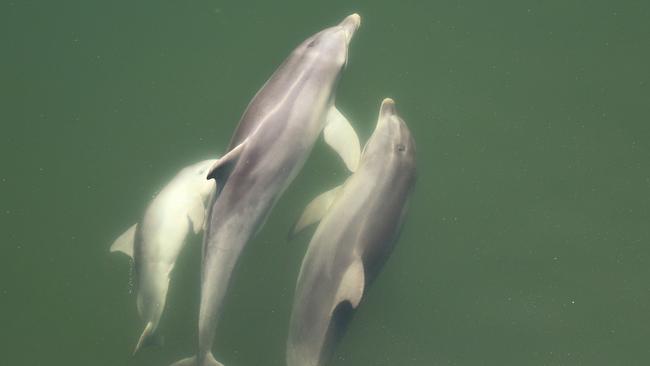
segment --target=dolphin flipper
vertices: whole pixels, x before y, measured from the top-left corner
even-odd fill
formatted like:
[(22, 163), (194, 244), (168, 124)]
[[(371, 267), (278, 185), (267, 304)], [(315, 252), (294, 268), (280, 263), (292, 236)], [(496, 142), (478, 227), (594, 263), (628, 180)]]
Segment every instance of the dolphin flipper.
[(347, 269), (341, 281), (335, 299), (332, 310), (333, 311), (340, 302), (349, 301), (353, 308), (357, 308), (360, 302), (364, 292), (365, 282), (365, 276), (363, 263), (361, 258), (356, 258)]
[(321, 220), (332, 204), (340, 191), (341, 185), (334, 188), (319, 195), (308, 204), (301, 216), (295, 224), (288, 237), (291, 238), (304, 229), (304, 228)]
[(349, 170), (352, 172), (356, 171), (360, 157), (360, 145), (358, 137), (354, 129), (346, 118), (336, 107), (332, 107), (329, 111), (327, 117), (327, 123), (323, 131), (325, 142), (329, 145), (339, 154)]
[(125, 232), (117, 238), (110, 248), (110, 252), (114, 252), (118, 251), (123, 253), (127, 255), (133, 259), (133, 250), (135, 233), (137, 225), (138, 224), (134, 224)]

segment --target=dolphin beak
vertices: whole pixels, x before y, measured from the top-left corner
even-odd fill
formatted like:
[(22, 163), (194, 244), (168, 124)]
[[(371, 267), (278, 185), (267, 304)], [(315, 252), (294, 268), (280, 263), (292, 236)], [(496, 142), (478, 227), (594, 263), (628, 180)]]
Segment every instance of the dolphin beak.
[(361, 18), (358, 14), (354, 13), (354, 14), (347, 16), (339, 25), (346, 33), (347, 38), (349, 42), (357, 29), (359, 28), (361, 22)]
[(391, 98), (385, 98), (382, 102), (380, 109), (380, 115), (386, 117), (391, 116), (396, 114), (396, 112), (395, 101)]
[(397, 115), (397, 113), (394, 100), (390, 98), (386, 98), (382, 101), (380, 109), (378, 120), (375, 130), (376, 131), (382, 130), (389, 131), (393, 128), (389, 127), (392, 126), (395, 120), (393, 117)]

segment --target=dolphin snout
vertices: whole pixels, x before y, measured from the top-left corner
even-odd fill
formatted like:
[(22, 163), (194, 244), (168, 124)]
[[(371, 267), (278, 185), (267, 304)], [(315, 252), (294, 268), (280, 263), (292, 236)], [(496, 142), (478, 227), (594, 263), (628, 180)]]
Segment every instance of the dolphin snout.
[(361, 22), (361, 17), (356, 13), (353, 14), (348, 16), (338, 25), (344, 29), (348, 37), (349, 40), (355, 32), (359, 27)]
[(395, 101), (391, 98), (385, 98), (382, 102), (380, 107), (379, 116), (377, 124), (375, 128), (375, 132), (382, 130), (389, 134), (391, 134), (387, 131), (390, 131), (396, 116), (397, 116), (397, 113), (395, 105)]
[(396, 112), (395, 101), (391, 98), (385, 98), (382, 102), (380, 110), (381, 112), (382, 117), (384, 115), (393, 115), (397, 114)]

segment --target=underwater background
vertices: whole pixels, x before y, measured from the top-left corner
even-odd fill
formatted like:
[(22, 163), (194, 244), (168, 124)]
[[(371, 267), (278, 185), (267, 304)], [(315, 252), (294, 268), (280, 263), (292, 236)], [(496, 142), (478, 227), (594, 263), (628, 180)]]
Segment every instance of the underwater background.
[[(184, 165), (222, 154), (248, 101), (300, 41), (356, 11), (363, 21), (351, 44), (349, 62), (337, 92), (337, 105), (350, 118), (364, 143), (374, 128), (381, 99), (391, 96), (416, 138), (419, 177), (401, 238), (379, 277), (368, 290), (330, 366), (433, 365), (650, 365), (650, 2), (640, 1), (218, 1), (4, 1), (0, 2), (0, 355), (2, 365), (144, 365), (167, 365), (194, 352), (199, 295), (200, 235), (191, 237), (176, 266), (161, 327), (166, 345), (130, 356), (142, 328), (131, 291), (129, 258), (107, 251), (115, 238), (140, 218), (151, 197)], [(263, 229), (248, 246), (235, 272), (215, 341), (215, 357), (227, 366), (284, 365), (288, 321), (297, 272), (313, 229), (288, 242), (287, 231), (312, 197), (342, 182), (348, 176), (343, 164), (320, 140), (301, 173), (276, 206)]]

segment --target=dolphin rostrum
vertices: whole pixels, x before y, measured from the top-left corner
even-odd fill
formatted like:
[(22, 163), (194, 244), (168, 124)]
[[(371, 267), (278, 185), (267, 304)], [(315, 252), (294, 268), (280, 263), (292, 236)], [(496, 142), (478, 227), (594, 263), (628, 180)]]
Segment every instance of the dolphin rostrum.
[(144, 346), (155, 343), (155, 333), (164, 309), (169, 282), (169, 276), (191, 227), (196, 234), (203, 229), (208, 201), (216, 189), (214, 182), (205, 180), (206, 172), (217, 160), (205, 160), (184, 168), (158, 193), (146, 210), (141, 222), (132, 226), (114, 242), (110, 249), (111, 252), (120, 251), (133, 258), (137, 296), (137, 308), (140, 316), (145, 322), (145, 327), (136, 345), (134, 353)]
[(406, 210), (408, 200), (415, 183), (415, 145), (409, 129), (395, 111), (394, 102), (390, 99), (385, 99), (382, 104), (376, 129), (365, 146), (358, 168), (343, 185), (321, 194), (310, 203), (294, 228), (294, 233), (315, 222), (321, 221), (313, 236), (303, 260), (297, 282), (290, 322), (287, 346), (287, 366), (320, 366), (329, 359), (337, 342), (343, 335), (354, 309), (358, 307), (366, 287), (376, 276), (391, 252), (397, 239)]
[(214, 166), (208, 177), (217, 180), (218, 192), (211, 206), (204, 239), (201, 290), (198, 330), (198, 347), (196, 356), (177, 361), (173, 366), (212, 366), (221, 365), (213, 356), (211, 350), (224, 298), (233, 269), (245, 245), (262, 226), (273, 206), (303, 166), (319, 135), (324, 130), (325, 139), (342, 157), (349, 169), (354, 170), (358, 162), (358, 139), (347, 121), (334, 107), (334, 94), (342, 71), (347, 62), (349, 42), (360, 23), (360, 15), (354, 14), (345, 18), (340, 24), (317, 33), (300, 44), (280, 66), (249, 103), (231, 140), (229, 150)]

